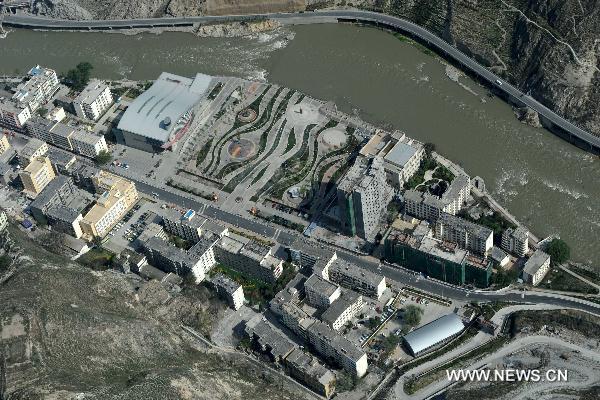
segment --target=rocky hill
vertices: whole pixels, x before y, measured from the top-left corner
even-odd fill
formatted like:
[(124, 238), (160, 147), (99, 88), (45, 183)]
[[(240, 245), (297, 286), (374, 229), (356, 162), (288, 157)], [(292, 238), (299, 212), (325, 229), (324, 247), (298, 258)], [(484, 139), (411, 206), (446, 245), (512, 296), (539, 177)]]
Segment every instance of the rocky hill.
[(504, 76), (510, 81), (569, 119), (600, 136), (600, 70), (598, 56), (600, 49), (600, 2), (595, 0), (360, 0), (352, 2), (347, 0), (132, 0), (37, 0), (36, 9), (41, 13), (62, 18), (126, 18), (168, 15), (231, 14), (261, 12), (291, 11), (324, 6), (358, 6), (404, 17), (425, 26)]

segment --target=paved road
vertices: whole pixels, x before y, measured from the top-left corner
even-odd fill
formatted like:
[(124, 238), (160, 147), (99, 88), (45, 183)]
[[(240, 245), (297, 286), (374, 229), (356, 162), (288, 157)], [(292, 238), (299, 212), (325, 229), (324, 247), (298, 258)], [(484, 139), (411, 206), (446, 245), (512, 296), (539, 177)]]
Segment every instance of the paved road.
[[(438, 281), (422, 278), (411, 271), (396, 267), (391, 264), (382, 264), (375, 262), (370, 258), (359, 256), (336, 248), (339, 257), (351, 262), (360, 267), (385, 276), (387, 278), (405, 285), (409, 285), (418, 289), (443, 296), (456, 301), (466, 302), (473, 301), (502, 301), (525, 302), (536, 304), (545, 304), (572, 308), (592, 313), (600, 316), (600, 304), (589, 304), (573, 298), (545, 293), (528, 292), (477, 292), (464, 289)], [(149, 194), (156, 193), (162, 201), (193, 209), (206, 217), (245, 229), (259, 235), (273, 238), (278, 231), (277, 241), (284, 246), (290, 245), (301, 235), (283, 228), (275, 228), (230, 212), (222, 210), (203, 202), (191, 199), (175, 193), (149, 185), (143, 182), (133, 179), (139, 191)]]
[(369, 11), (351, 10), (333, 10), (314, 12), (218, 16), (174, 17), (122, 20), (60, 20), (21, 15), (5, 15), (4, 24), (19, 27), (63, 30), (92, 29), (121, 29), (178, 26), (189, 26), (202, 23), (251, 20), (259, 18), (270, 18), (290, 23), (312, 23), (327, 22), (333, 20), (355, 20), (359, 22), (374, 23), (409, 33), (451, 58), (498, 90), (536, 111), (548, 121), (589, 145), (588, 151), (600, 152), (600, 138), (582, 129), (563, 118), (542, 104), (502, 79), (477, 62), (466, 55), (453, 46), (422, 27), (406, 20), (392, 16)]

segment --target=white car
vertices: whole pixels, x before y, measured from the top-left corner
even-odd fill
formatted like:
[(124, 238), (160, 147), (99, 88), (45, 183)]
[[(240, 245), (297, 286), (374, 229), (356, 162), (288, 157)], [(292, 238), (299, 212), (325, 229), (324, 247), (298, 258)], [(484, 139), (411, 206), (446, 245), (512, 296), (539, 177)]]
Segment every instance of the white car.
[(501, 80), (498, 79), (495, 81), (498, 86), (501, 86), (503, 84)]

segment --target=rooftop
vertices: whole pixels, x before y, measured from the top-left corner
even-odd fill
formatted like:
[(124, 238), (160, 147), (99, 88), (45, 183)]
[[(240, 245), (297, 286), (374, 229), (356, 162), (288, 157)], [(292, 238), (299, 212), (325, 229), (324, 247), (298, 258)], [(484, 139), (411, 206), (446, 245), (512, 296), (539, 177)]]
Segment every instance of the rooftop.
[(351, 277), (358, 280), (362, 282), (366, 282), (376, 287), (385, 279), (383, 276), (359, 267), (344, 260), (338, 258), (332, 263), (330, 267), (330, 271), (340, 271), (343, 275)]
[(305, 284), (305, 288), (309, 288), (316, 292), (317, 292), (325, 296), (330, 297), (335, 291), (339, 289), (338, 285), (323, 278), (317, 275), (313, 274), (306, 280)]
[(272, 355), (277, 358), (283, 358), (295, 349), (296, 347), (287, 337), (278, 331), (260, 314), (255, 316), (246, 323), (245, 331), (250, 336), (255, 336), (259, 344), (264, 347), (268, 347)]
[(342, 295), (333, 302), (321, 316), (321, 320), (331, 325), (349, 308), (361, 300), (362, 296), (357, 293), (353, 291), (345, 291)]
[(238, 290), (241, 286), (240, 284), (234, 281), (220, 273), (214, 276), (211, 280), (212, 283), (217, 286), (226, 291), (227, 293), (232, 294)]
[(440, 218), (439, 216), (438, 221), (453, 228), (458, 230), (467, 231), (471, 235), (473, 235), (481, 239), (486, 240), (493, 235), (493, 231), (490, 229), (481, 225), (471, 222), (459, 217), (445, 213), (441, 213)]
[(295, 349), (286, 357), (285, 361), (297, 369), (304, 372), (307, 375), (316, 379), (323, 384), (327, 384), (336, 378), (334, 374), (324, 366), (320, 364), (316, 358), (309, 354), (305, 353), (299, 349)]
[(91, 79), (84, 89), (81, 92), (74, 100), (74, 102), (81, 103), (91, 103), (98, 98), (103, 91), (108, 87), (105, 82), (97, 79)]
[(311, 334), (318, 336), (322, 340), (328, 343), (335, 349), (337, 353), (342, 354), (356, 362), (365, 355), (364, 351), (358, 348), (343, 336), (334, 331), (324, 323), (317, 321), (308, 328)]
[(429, 237), (422, 237), (419, 249), (424, 252), (456, 263), (461, 264), (466, 260), (468, 252), (466, 250), (459, 248), (457, 244), (436, 239)]
[(399, 141), (394, 146), (388, 153), (384, 158), (386, 161), (399, 167), (403, 167), (416, 153), (418, 149), (413, 146), (403, 142)]
[(464, 329), (464, 325), (460, 317), (453, 313), (441, 317), (423, 326), (418, 328), (404, 336), (405, 341), (415, 354), (427, 349), (436, 344), (459, 333)]
[(195, 78), (191, 79), (163, 72), (151, 87), (134, 100), (122, 117), (118, 125), (118, 129), (130, 132), (165, 143), (168, 142), (180, 119), (198, 103), (209, 86), (212, 77), (202, 74), (197, 74)]
[(548, 254), (539, 249), (538, 248), (531, 256), (527, 261), (524, 266), (523, 271), (530, 275), (534, 275), (539, 269), (550, 257)]

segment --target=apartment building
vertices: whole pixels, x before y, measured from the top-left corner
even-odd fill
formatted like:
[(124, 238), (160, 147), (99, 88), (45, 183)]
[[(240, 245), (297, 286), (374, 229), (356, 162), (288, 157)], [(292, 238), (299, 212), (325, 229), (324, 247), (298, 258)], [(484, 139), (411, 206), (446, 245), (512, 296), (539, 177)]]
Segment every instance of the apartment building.
[(284, 364), (288, 373), (294, 378), (328, 399), (333, 395), (335, 388), (335, 375), (327, 368), (323, 365), (319, 363), (317, 359), (311, 355), (301, 350), (296, 348), (284, 359)]
[(104, 136), (95, 134), (84, 130), (76, 130), (70, 138), (72, 150), (77, 153), (90, 158), (94, 158), (102, 152), (106, 152), (109, 150), (106, 142)]
[(368, 367), (367, 355), (363, 350), (359, 349), (347, 339), (333, 330), (322, 322), (317, 321), (308, 328), (308, 341), (321, 356), (333, 363), (339, 365), (345, 370), (354, 376), (359, 378), (365, 375)]
[(391, 133), (380, 130), (373, 135), (360, 151), (361, 155), (368, 158), (375, 157), (381, 157), (384, 161), (383, 165), (385, 170), (387, 183), (397, 190), (401, 189), (406, 181), (419, 169), (421, 161), (425, 154), (423, 145), (415, 140), (407, 137), (404, 133), (398, 132)]
[(210, 282), (220, 296), (226, 299), (231, 307), (235, 310), (238, 310), (243, 304), (245, 299), (242, 285), (226, 277), (222, 274), (216, 274), (210, 281)]
[(0, 155), (7, 151), (11, 146), (10, 145), (7, 135), (4, 134), (0, 132)]
[(330, 280), (342, 286), (360, 293), (367, 296), (379, 299), (385, 290), (386, 286), (385, 277), (362, 268), (340, 259), (336, 259), (329, 267), (329, 276)]
[(271, 248), (255, 241), (249, 239), (233, 233), (229, 233), (228, 235), (221, 238), (215, 247), (215, 256), (218, 262), (243, 274), (249, 277), (263, 281), (273, 283), (280, 277), (283, 270), (283, 261), (273, 256)]
[(330, 305), (321, 316), (321, 320), (337, 332), (358, 313), (360, 312), (364, 305), (363, 297), (357, 293), (350, 291), (346, 291)]
[(550, 268), (551, 259), (550, 255), (547, 254), (541, 250), (537, 249), (531, 256), (527, 261), (524, 266), (522, 274), (524, 281), (534, 286), (538, 285), (542, 280), (548, 272)]
[(18, 85), (12, 99), (24, 108), (28, 108), (32, 114), (41, 106), (52, 99), (59, 87), (59, 83), (57, 75), (54, 70), (47, 68), (43, 68), (38, 65), (29, 71), (29, 79)]
[(260, 314), (255, 316), (246, 322), (244, 330), (245, 332), (255, 345), (264, 353), (269, 354), (272, 360), (276, 362), (281, 362), (298, 347), (282, 333), (279, 331)]
[(327, 269), (329, 264), (337, 258), (337, 253), (320, 243), (310, 242), (302, 238), (297, 238), (287, 249), (293, 262), (299, 266), (300, 270), (306, 270), (328, 279)]
[(341, 290), (338, 285), (325, 279), (319, 275), (313, 274), (305, 281), (304, 288), (306, 296), (306, 301), (312, 306), (322, 310), (328, 308), (341, 294)]
[(210, 231), (216, 234), (220, 237), (226, 236), (229, 232), (227, 228), (216, 224), (205, 218), (197, 216), (195, 211), (191, 209), (182, 214), (175, 209), (166, 208), (168, 209), (161, 211), (162, 222), (166, 231), (172, 234), (180, 237), (188, 241), (193, 242), (199, 241), (204, 231)]
[(107, 84), (103, 81), (92, 79), (79, 95), (73, 100), (73, 105), (77, 116), (84, 119), (88, 119), (96, 122), (100, 117), (113, 103), (113, 98), (110, 90)]
[(339, 184), (337, 190), (337, 198), (339, 209), (339, 216), (342, 228), (347, 235), (356, 236), (372, 242), (379, 231), (379, 222), (393, 194), (391, 189), (387, 184), (385, 171), (383, 167), (383, 160), (380, 156), (368, 159), (362, 157), (357, 159)]
[(104, 237), (108, 232), (138, 200), (139, 196), (134, 183), (118, 176), (105, 171), (100, 171), (97, 175), (92, 178), (97, 193), (102, 193), (96, 203), (84, 217), (81, 223), (82, 229), (87, 238), (91, 239), (95, 237)]
[(32, 115), (28, 107), (19, 107), (9, 100), (0, 98), (0, 127), (4, 128), (8, 130), (22, 133), (25, 132), (25, 124), (32, 116)]
[(48, 158), (49, 158), (54, 169), (57, 174), (69, 175), (77, 160), (76, 156), (70, 152), (54, 147), (49, 147), (46, 154)]
[(192, 273), (198, 283), (204, 280), (207, 272), (215, 265), (214, 253), (212, 251), (213, 241), (209, 240), (201, 240), (188, 250), (179, 248), (160, 237), (156, 236), (152, 236), (142, 244), (143, 251), (147, 258), (149, 263), (165, 272), (170, 272), (181, 276), (185, 276)]
[(468, 198), (471, 186), (470, 178), (466, 175), (457, 175), (441, 197), (415, 190), (407, 190), (404, 195), (405, 207), (405, 212), (420, 219), (426, 219), (430, 221), (434, 221), (440, 217), (442, 213), (455, 215), (462, 209)]
[(30, 138), (26, 144), (21, 149), (18, 154), (19, 164), (23, 169), (28, 165), (34, 160), (38, 158), (42, 157), (46, 155), (49, 149), (48, 145), (44, 142), (38, 139), (34, 138)]
[(493, 246), (493, 230), (468, 221), (462, 218), (451, 215), (446, 213), (442, 213), (439, 218), (436, 219), (434, 227), (435, 237), (439, 239), (456, 243), (462, 248), (480, 255), (487, 255), (491, 250)]
[(522, 226), (520, 226), (514, 229), (510, 228), (506, 229), (502, 234), (501, 245), (502, 249), (506, 250), (506, 251), (519, 257), (524, 257), (529, 251), (529, 233), (527, 229)]
[(50, 161), (47, 157), (38, 157), (29, 163), (26, 168), (19, 173), (21, 179), (24, 187), (24, 191), (27, 196), (34, 198), (56, 177)]

